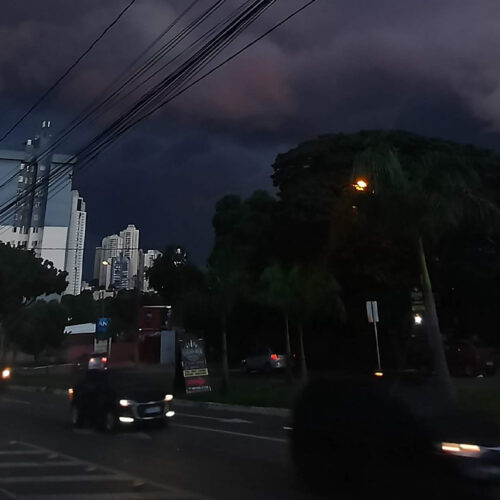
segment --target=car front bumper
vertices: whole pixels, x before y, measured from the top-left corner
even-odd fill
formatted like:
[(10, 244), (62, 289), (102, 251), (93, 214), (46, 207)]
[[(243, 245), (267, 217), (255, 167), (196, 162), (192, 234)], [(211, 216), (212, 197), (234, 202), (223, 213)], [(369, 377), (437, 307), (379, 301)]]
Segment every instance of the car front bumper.
[(161, 401), (153, 401), (145, 403), (136, 402), (126, 407), (120, 407), (118, 417), (120, 423), (125, 424), (131, 424), (145, 422), (168, 420), (172, 418), (175, 414), (171, 402)]

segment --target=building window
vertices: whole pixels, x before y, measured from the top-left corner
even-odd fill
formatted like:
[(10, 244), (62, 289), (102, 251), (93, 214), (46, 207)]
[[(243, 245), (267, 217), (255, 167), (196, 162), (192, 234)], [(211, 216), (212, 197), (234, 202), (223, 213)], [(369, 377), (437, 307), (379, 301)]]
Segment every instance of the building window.
[(37, 245), (37, 241), (33, 241), (32, 243), (32, 247), (36, 247)]
[(39, 168), (40, 171), (45, 171), (46, 169), (46, 167), (44, 165), (40, 165)]
[(12, 231), (15, 233), (17, 232), (17, 227), (13, 227)]
[(38, 214), (34, 214), (36, 215), (33, 215), (33, 219), (34, 221), (38, 221), (39, 217)]
[(21, 174), (18, 178), (18, 182), (21, 183), (22, 183), (24, 179), (22, 175)]
[(33, 233), (38, 233), (38, 227), (33, 227)]

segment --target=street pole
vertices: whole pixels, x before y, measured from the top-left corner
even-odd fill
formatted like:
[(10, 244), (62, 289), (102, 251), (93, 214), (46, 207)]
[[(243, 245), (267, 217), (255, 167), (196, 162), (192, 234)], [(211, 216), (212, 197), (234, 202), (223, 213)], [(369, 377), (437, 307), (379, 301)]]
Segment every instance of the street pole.
[(375, 320), (373, 323), (374, 327), (374, 331), (376, 344), (377, 360), (378, 364), (378, 370), (380, 373), (381, 369), (381, 363), (379, 345), (378, 336), (377, 325)]

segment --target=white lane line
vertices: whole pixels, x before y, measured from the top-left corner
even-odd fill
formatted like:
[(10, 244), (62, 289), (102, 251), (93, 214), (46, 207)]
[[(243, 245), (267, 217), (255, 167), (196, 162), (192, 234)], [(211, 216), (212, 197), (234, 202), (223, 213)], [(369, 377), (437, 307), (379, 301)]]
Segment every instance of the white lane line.
[[(58, 456), (76, 464), (83, 464), (89, 466), (89, 471), (93, 471), (95, 467), (104, 472), (110, 474), (114, 474), (123, 477), (135, 484), (145, 483), (149, 486), (152, 486), (160, 490), (153, 493), (135, 493), (69, 494), (51, 494), (45, 495), (23, 494), (23, 500), (29, 499), (38, 500), (145, 500), (149, 499), (160, 500), (184, 499), (189, 500), (212, 500), (210, 497), (175, 487), (170, 485), (147, 479), (147, 480), (125, 472), (109, 467), (82, 460), (67, 454), (58, 453)], [(47, 454), (54, 453), (53, 451), (24, 441), (12, 442), (10, 444), (18, 444), (34, 450), (38, 450)]]
[(23, 500), (104, 500), (180, 500), (184, 499), (189, 500), (196, 500), (200, 498), (199, 496), (193, 494), (189, 496), (184, 494), (170, 493), (168, 494), (163, 491), (155, 491), (157, 492), (131, 493), (103, 493), (81, 494), (69, 494), (65, 493), (59, 494), (50, 494), (28, 495), (23, 494)]
[(32, 468), (41, 467), (55, 467), (78, 466), (82, 466), (86, 464), (79, 464), (81, 463), (71, 461), (57, 462), (49, 461), (51, 462), (33, 462), (17, 461), (19, 462), (13, 461), (15, 462), (0, 462), (0, 469), (5, 468), (27, 468), (34, 467)]
[(254, 422), (252, 421), (236, 418), (229, 418), (212, 417), (201, 415), (182, 413), (176, 412), (176, 415), (181, 416), (186, 416), (184, 417), (212, 420), (218, 421), (224, 423), (240, 423), (251, 424)]
[(265, 440), (275, 442), (285, 443), (289, 442), (286, 439), (270, 437), (266, 436), (250, 434), (231, 431), (224, 430), (191, 425), (181, 424), (169, 424), (173, 427), (178, 427), (191, 429), (224, 434), (256, 439)]
[(130, 479), (125, 476), (122, 476), (113, 474), (91, 475), (89, 474), (83, 475), (77, 474), (79, 475), (49, 475), (27, 476), (0, 477), (0, 484), (25, 483), (31, 482), (42, 483), (65, 482), (88, 481), (126, 481)]
[(1, 456), (20, 455), (49, 455), (50, 452), (44, 450), (28, 449), (26, 450), (11, 450), (7, 451), (5, 450), (1, 450), (0, 453)]
[(2, 488), (0, 488), (0, 493), (1, 493), (8, 498), (10, 498), (17, 499), (18, 497), (19, 496)]
[(21, 400), (8, 398), (3, 397), (3, 398), (0, 399), (0, 401), (11, 403), (27, 405), (32, 405), (32, 402), (28, 401)]

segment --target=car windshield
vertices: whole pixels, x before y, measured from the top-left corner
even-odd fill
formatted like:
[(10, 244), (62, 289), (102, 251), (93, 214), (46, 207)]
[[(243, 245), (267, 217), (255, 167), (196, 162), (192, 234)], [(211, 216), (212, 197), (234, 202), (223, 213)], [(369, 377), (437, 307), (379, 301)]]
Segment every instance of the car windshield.
[(184, 499), (239, 500), (359, 500), (500, 499), (499, 299), (500, 295), (500, 61), (500, 0), (49, 0), (3, 0), (0, 10), (0, 498), (40, 500)]

